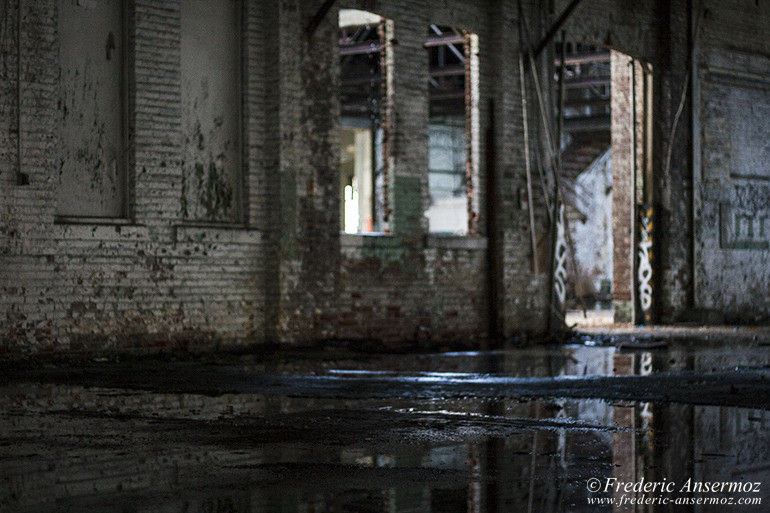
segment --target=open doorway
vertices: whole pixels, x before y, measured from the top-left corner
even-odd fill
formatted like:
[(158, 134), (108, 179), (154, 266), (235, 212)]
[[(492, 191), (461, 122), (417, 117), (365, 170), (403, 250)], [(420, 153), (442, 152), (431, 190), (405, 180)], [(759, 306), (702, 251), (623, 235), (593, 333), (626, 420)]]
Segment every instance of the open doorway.
[[(650, 66), (614, 50), (575, 43), (565, 43), (564, 55), (563, 135), (561, 149), (561, 180), (564, 194), (566, 225), (570, 240), (567, 264), (567, 325), (582, 327), (650, 321), (652, 310), (652, 241), (651, 182), (652, 176), (651, 105), (652, 83)], [(557, 50), (556, 70), (563, 64)]]

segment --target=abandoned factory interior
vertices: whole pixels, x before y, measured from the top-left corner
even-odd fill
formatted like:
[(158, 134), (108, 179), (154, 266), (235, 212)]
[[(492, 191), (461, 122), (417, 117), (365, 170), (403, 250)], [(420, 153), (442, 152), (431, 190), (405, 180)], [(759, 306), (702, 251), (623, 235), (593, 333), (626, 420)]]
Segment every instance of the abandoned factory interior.
[(748, 0), (0, 0), (0, 511), (29, 512), (376, 512), (408, 513), (766, 511), (770, 504), (770, 1)]

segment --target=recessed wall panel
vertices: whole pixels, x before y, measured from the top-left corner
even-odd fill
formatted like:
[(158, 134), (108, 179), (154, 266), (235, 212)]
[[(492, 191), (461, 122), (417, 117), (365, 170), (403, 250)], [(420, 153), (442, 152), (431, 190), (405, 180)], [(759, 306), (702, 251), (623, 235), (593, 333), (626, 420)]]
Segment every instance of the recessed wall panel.
[(56, 169), (57, 189), (57, 214), (61, 216), (88, 217), (125, 217), (126, 180), (123, 135), (123, 108), (122, 87), (123, 69), (122, 2), (114, 0), (59, 0), (58, 25), (60, 44), (60, 78), (58, 106), (59, 122)]

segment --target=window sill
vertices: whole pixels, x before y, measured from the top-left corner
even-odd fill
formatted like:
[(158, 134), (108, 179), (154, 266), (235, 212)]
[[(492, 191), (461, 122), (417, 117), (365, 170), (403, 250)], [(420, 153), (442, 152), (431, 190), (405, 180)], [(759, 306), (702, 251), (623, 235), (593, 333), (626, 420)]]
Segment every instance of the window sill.
[[(379, 247), (377, 248), (395, 248), (403, 246), (404, 241), (403, 237), (390, 233), (358, 233), (354, 234), (344, 233), (340, 233), (340, 239), (341, 247), (346, 248)], [(486, 237), (473, 235), (430, 234), (425, 236), (425, 248), (432, 248), (459, 249), (472, 250), (487, 250), (488, 241)]]
[(398, 247), (403, 243), (403, 239), (392, 233), (382, 232), (372, 232), (350, 233), (340, 232), (340, 243), (342, 247), (362, 247), (366, 246), (389, 247)]
[(105, 225), (109, 226), (113, 225), (118, 226), (141, 226), (136, 224), (130, 219), (126, 218), (110, 217), (92, 217), (70, 216), (63, 216), (57, 215), (54, 219), (54, 223), (60, 225)]
[(206, 229), (229, 230), (248, 230), (249, 228), (247, 225), (241, 222), (223, 222), (201, 221), (181, 221), (174, 225), (175, 228), (193, 228)]
[[(119, 240), (145, 240), (150, 232), (146, 226), (132, 223), (126, 219), (94, 218), (64, 218), (57, 217), (53, 228), (56, 238), (60, 240), (102, 241)], [(69, 219), (76, 219), (70, 223)]]

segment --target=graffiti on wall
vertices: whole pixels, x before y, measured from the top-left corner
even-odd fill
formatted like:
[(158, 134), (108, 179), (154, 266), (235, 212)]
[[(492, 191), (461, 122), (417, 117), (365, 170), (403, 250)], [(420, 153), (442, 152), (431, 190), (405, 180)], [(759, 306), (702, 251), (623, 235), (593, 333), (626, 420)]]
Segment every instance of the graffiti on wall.
[(637, 275), (639, 306), (642, 319), (645, 322), (650, 322), (652, 317), (652, 259), (653, 255), (652, 251), (653, 239), (653, 209), (651, 205), (647, 204), (643, 204), (638, 206), (639, 222), (639, 233), (638, 252)]
[(770, 249), (770, 212), (766, 210), (760, 210), (748, 208), (736, 208), (728, 203), (721, 203), (720, 208), (720, 246), (725, 249), (735, 249), (766, 250)]
[(567, 248), (565, 232), (564, 205), (560, 204), (558, 211), (558, 216), (556, 222), (556, 237), (555, 246), (554, 275), (553, 279), (556, 297), (558, 300), (557, 310), (562, 311), (565, 305), (566, 293), (566, 276), (567, 278), (566, 268)]

